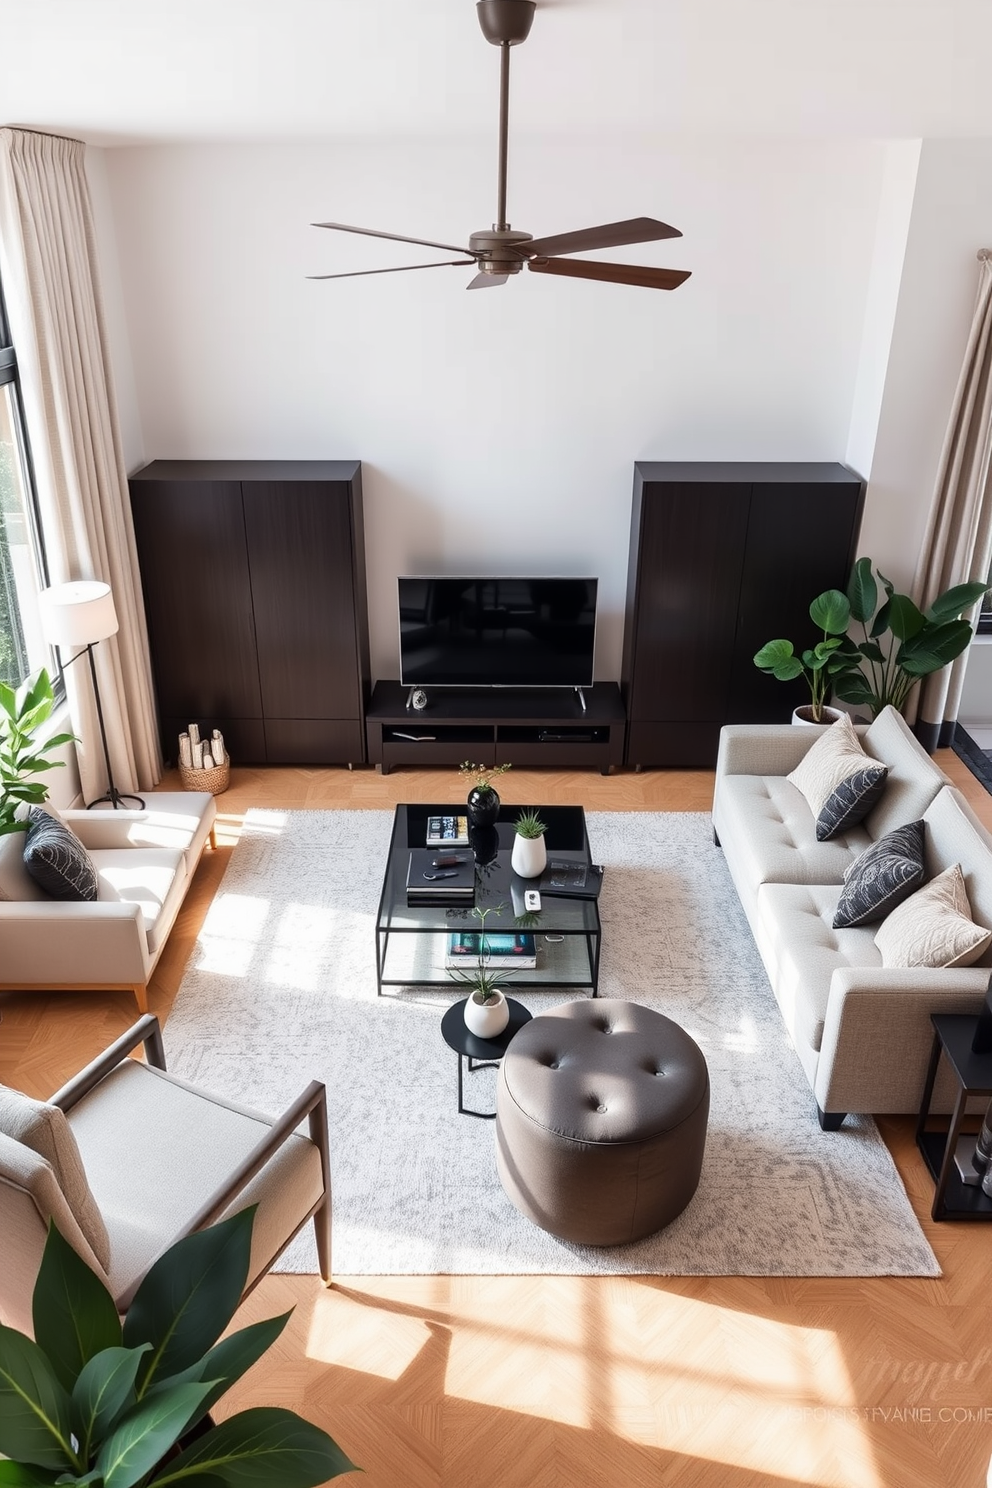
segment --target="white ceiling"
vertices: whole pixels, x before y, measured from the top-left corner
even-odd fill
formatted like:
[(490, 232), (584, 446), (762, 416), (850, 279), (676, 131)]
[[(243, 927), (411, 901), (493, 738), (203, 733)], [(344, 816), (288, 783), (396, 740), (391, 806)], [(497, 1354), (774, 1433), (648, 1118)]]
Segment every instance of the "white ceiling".
[[(495, 130), (499, 55), (481, 37), (472, 0), (0, 0), (0, 122), (73, 134), (95, 144), (415, 135), (452, 137)], [(654, 136), (676, 133), (828, 134), (871, 137), (992, 136), (992, 0), (539, 0), (531, 37), (513, 53), (511, 122), (514, 133)]]

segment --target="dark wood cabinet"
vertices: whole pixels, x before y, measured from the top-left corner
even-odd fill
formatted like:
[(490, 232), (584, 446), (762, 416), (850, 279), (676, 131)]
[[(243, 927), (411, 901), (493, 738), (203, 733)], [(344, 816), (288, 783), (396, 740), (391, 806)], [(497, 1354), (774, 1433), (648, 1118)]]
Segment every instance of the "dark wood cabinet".
[(149, 632), (163, 749), (167, 759), (175, 759), (178, 734), (191, 721), (222, 730), (235, 763), (354, 763), (366, 760), (364, 718), (370, 687), (361, 477), (359, 462), (233, 461), (154, 461), (130, 478), (130, 494)]
[(809, 699), (804, 683), (784, 684), (757, 671), (752, 656), (768, 640), (781, 636), (805, 647), (819, 638), (808, 614), (810, 601), (826, 588), (844, 588), (855, 556), (864, 496), (864, 481), (843, 465), (834, 463), (640, 463), (635, 469), (621, 689), (628, 713), (627, 761), (630, 765), (711, 768), (715, 762), (721, 725), (728, 722), (771, 722), (787, 719), (793, 707)]

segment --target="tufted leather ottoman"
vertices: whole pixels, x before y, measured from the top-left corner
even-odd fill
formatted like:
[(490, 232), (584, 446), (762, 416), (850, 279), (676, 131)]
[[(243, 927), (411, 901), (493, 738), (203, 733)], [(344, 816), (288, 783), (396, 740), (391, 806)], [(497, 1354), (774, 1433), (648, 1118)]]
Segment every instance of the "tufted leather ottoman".
[(689, 1204), (699, 1182), (709, 1106), (709, 1074), (699, 1046), (677, 1023), (650, 1009), (620, 1000), (582, 998), (535, 1017), (515, 1035), (503, 1059), (497, 1083), (497, 1165), (503, 1188), (516, 1207), (536, 1224), (563, 1239), (581, 1244), (616, 1245), (639, 1240), (671, 1222)]

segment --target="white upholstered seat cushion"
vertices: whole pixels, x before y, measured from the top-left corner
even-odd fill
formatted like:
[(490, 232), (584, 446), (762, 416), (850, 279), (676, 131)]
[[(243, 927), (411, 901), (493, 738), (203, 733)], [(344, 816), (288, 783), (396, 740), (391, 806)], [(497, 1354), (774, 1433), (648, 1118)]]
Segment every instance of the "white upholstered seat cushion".
[(150, 952), (154, 954), (159, 948), (160, 923), (171, 927), (174, 917), (172, 911), (174, 901), (181, 901), (186, 891), (187, 870), (184, 853), (179, 849), (135, 849), (126, 851), (92, 851), (91, 856), (98, 873), (98, 902), (121, 902), (139, 905)]
[(146, 809), (131, 811), (77, 810), (63, 811), (62, 818), (74, 830), (90, 851), (125, 848), (178, 849), (184, 853), (188, 872), (192, 872), (216, 818), (216, 803), (209, 792), (152, 792), (145, 797)]
[(793, 1036), (818, 1052), (821, 1045), (833, 972), (839, 967), (880, 967), (883, 961), (873, 939), (874, 927), (832, 928), (841, 888), (835, 885), (765, 884), (757, 892), (757, 912), (762, 937), (770, 950), (774, 971), (774, 990)]
[[(128, 1059), (71, 1109), (68, 1117), (111, 1238), (110, 1284), (118, 1296), (145, 1270), (166, 1239), (176, 1233), (226, 1181), (272, 1125), (272, 1118), (206, 1093), (166, 1073)], [(230, 1207), (232, 1213), (257, 1201), (259, 1206), (254, 1225), (250, 1279), (257, 1275), (320, 1199), (324, 1187), (318, 1150), (308, 1137), (293, 1135)]]
[(814, 817), (802, 793), (783, 776), (729, 775), (721, 779), (719, 832), (725, 851), (739, 862), (750, 885), (766, 883), (823, 883), (840, 885), (848, 868), (872, 842), (864, 826), (854, 827), (837, 837), (823, 842), (816, 841)]

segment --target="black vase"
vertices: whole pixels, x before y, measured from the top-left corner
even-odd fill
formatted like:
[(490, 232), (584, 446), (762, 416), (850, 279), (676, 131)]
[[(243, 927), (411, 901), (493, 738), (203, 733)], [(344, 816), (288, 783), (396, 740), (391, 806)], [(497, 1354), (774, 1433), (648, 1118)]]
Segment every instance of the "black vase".
[(499, 842), (499, 835), (494, 825), (484, 827), (471, 827), (469, 833), (470, 843), (477, 867), (486, 867), (494, 861), (498, 854)]
[(490, 786), (484, 789), (477, 786), (472, 789), (467, 798), (467, 815), (470, 828), (482, 828), (495, 826), (500, 806), (500, 799), (495, 789)]

